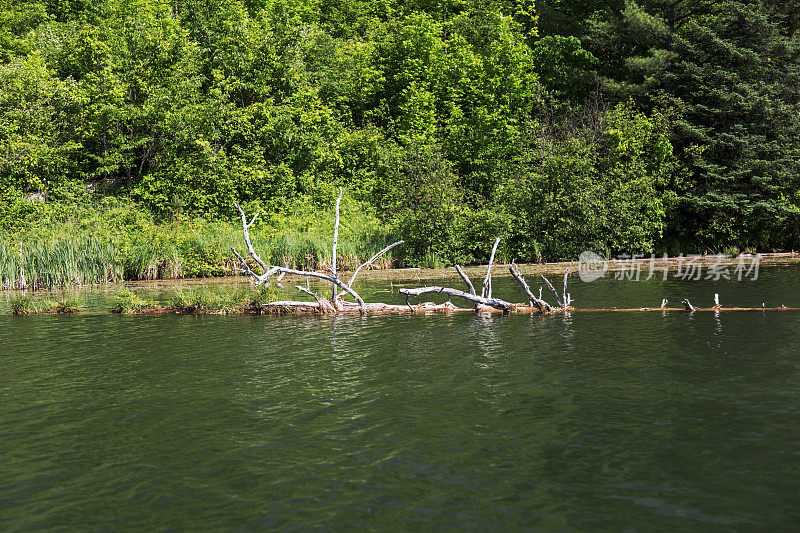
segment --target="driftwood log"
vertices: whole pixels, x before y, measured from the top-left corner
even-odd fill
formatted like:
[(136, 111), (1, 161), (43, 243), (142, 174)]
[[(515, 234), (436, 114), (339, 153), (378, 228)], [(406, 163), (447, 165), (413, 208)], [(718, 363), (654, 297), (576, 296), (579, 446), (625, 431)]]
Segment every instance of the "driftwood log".
[(510, 303), (496, 298), (488, 298), (451, 288), (438, 286), (429, 286), (414, 289), (406, 288), (399, 289), (399, 293), (404, 295), (408, 298), (413, 298), (423, 294), (430, 294), (434, 293), (441, 294), (445, 294), (462, 298), (473, 302), (474, 303), (483, 305), (507, 312), (514, 306)]

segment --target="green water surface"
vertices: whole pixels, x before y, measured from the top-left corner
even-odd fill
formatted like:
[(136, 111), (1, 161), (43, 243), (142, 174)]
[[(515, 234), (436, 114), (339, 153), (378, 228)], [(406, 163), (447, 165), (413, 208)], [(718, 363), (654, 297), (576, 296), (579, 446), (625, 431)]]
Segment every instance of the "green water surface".
[[(0, 316), (0, 530), (111, 531), (406, 530), (545, 531), (796, 531), (800, 516), (800, 312), (653, 313), (575, 313), (570, 316), (477, 316), (473, 315), (305, 317), (147, 316)], [(623, 282), (609, 279), (573, 287), (577, 304), (657, 305), (662, 297), (707, 299), (719, 290), (725, 303), (743, 305), (769, 298), (798, 304), (797, 269), (767, 273), (754, 283)], [(511, 295), (514, 285), (499, 279), (496, 290)]]

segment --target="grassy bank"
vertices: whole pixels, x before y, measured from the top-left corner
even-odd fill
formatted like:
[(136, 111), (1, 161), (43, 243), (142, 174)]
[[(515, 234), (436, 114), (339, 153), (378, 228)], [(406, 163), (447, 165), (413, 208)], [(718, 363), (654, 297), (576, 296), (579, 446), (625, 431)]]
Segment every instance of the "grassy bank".
[[(267, 288), (242, 287), (230, 292), (222, 293), (205, 290), (196, 290), (185, 288), (178, 288), (165, 302), (152, 300), (126, 288), (117, 291), (105, 311), (120, 314), (172, 313), (177, 314), (262, 314), (264, 305), (279, 299), (279, 292), (273, 287)], [(63, 294), (52, 298), (35, 298), (29, 293), (18, 293), (9, 299), (10, 314), (17, 316), (51, 314), (74, 314), (87, 310), (86, 302), (79, 296)]]
[[(227, 221), (177, 216), (169, 221), (158, 221), (145, 210), (133, 203), (109, 197), (93, 206), (59, 205), (31, 202), (30, 211), (15, 227), (0, 230), (0, 285), (5, 289), (23, 288), (38, 289), (122, 281), (225, 276), (237, 273), (230, 247), (245, 251), (239, 219)], [(307, 203), (298, 203), (282, 214), (262, 215), (250, 231), (253, 244), (263, 258), (271, 263), (302, 269), (320, 270), (329, 268), (334, 222), (332, 210), (321, 210)], [(351, 270), (392, 241), (368, 208), (354, 201), (343, 200), (337, 259), (339, 270)], [(397, 261), (397, 255), (387, 254), (372, 268), (387, 268)]]

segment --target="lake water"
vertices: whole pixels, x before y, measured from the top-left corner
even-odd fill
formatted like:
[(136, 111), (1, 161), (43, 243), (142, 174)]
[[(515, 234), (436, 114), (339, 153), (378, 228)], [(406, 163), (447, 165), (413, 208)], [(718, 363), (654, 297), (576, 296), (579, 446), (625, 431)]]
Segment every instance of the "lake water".
[[(794, 530), (800, 520), (800, 311), (718, 313), (574, 313), (570, 316), (472, 315), (305, 317), (143, 316), (104, 315), (0, 317), (0, 531), (50, 530), (135, 531), (166, 530), (392, 530), (695, 531)], [(662, 297), (709, 307), (717, 291), (724, 305), (800, 305), (797, 268), (764, 269), (757, 281), (724, 282), (674, 280), (571, 282), (576, 306), (658, 307)], [(368, 300), (401, 301), (395, 292), (400, 283), (381, 280), (360, 285)], [(495, 280), (497, 296), (524, 301), (508, 278)], [(92, 306), (103, 307), (103, 295), (94, 295)]]

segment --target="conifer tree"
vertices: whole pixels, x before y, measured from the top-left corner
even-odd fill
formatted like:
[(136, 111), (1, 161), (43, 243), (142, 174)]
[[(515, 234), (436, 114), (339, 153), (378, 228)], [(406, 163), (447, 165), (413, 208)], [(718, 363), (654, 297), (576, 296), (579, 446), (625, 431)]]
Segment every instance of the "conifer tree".
[(587, 42), (604, 66), (606, 93), (621, 100), (632, 98), (643, 107), (664, 107), (677, 113), (672, 141), (687, 170), (681, 183), (672, 184), (681, 196), (680, 211), (672, 220), (673, 235), (681, 234), (686, 239), (699, 239), (699, 247), (718, 248), (726, 244), (767, 247), (797, 246), (800, 203), (798, 184), (800, 129), (800, 51), (795, 22), (762, 0), (737, 0), (686, 2), (671, 0), (644, 0), (638, 3), (628, 0), (620, 12), (596, 16)]

